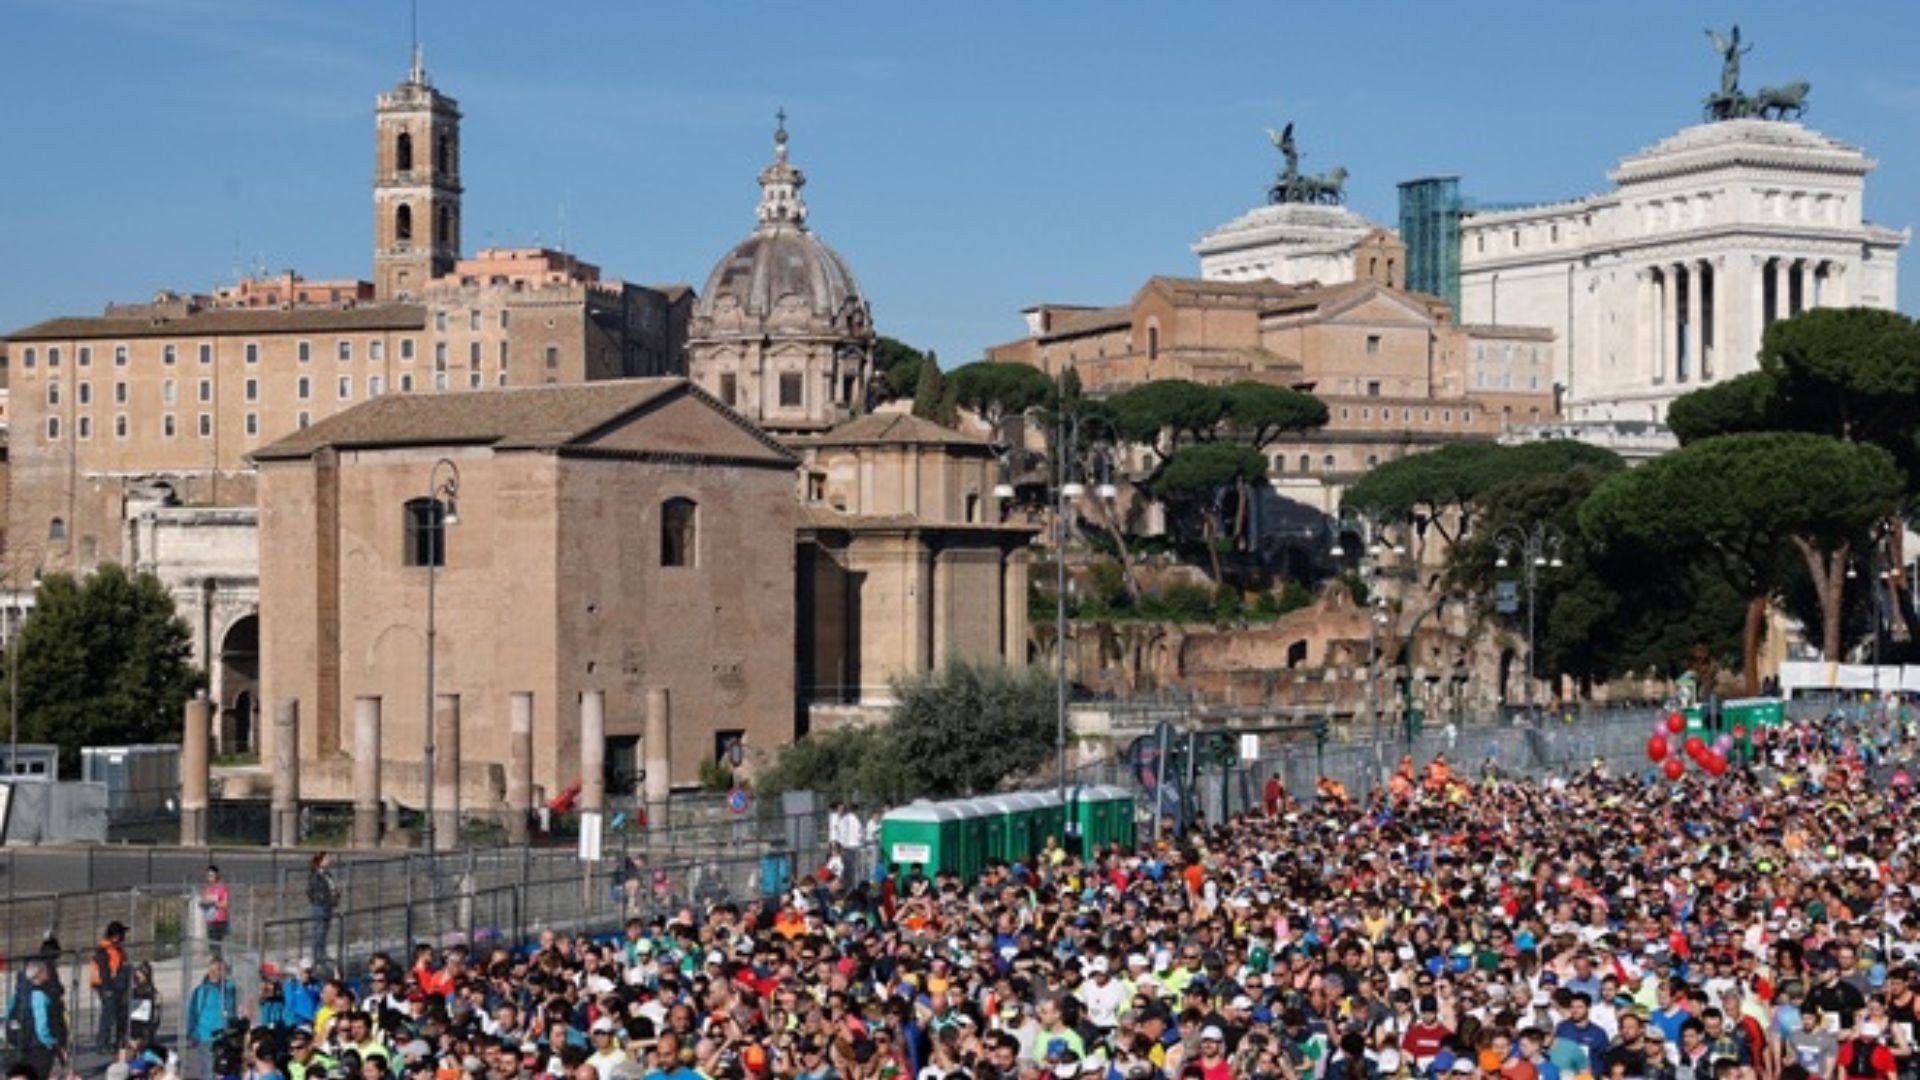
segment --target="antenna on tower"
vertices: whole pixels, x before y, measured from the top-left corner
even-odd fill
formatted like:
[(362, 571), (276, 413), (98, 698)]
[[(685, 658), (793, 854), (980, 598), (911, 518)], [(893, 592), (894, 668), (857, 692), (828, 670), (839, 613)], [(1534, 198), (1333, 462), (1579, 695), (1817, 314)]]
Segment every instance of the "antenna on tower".
[(409, 81), (417, 85), (426, 85), (423, 56), (418, 33), (418, 0), (409, 0), (410, 12), (411, 65)]
[(558, 204), (558, 250), (563, 253), (567, 251), (566, 220), (566, 204), (564, 200)]

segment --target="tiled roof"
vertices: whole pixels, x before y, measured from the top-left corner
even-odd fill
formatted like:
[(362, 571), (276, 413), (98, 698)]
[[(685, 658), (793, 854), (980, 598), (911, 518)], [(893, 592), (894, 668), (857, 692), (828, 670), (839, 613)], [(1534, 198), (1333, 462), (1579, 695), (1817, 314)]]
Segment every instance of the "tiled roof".
[(216, 310), (200, 311), (178, 317), (55, 317), (5, 336), (14, 341), (130, 338), (195, 335), (216, 336), (310, 332), (360, 332), (374, 330), (423, 330), (426, 325), (426, 308), (414, 304), (376, 304), (341, 308)]
[(826, 446), (889, 444), (922, 444), (988, 446), (988, 441), (980, 436), (946, 427), (932, 421), (903, 412), (885, 412), (861, 416), (823, 433), (793, 438), (789, 441), (797, 445)]
[(252, 456), (259, 461), (304, 458), (323, 448), (341, 449), (431, 445), (490, 445), (497, 449), (547, 449), (570, 445), (641, 409), (678, 394), (691, 394), (754, 435), (766, 448), (784, 459), (792, 456), (785, 448), (681, 378), (649, 378), (432, 394), (389, 394), (331, 416), (256, 451)]
[(1130, 304), (1112, 307), (1095, 308), (1058, 315), (1051, 328), (1040, 336), (1041, 340), (1050, 340), (1129, 325), (1133, 316)]

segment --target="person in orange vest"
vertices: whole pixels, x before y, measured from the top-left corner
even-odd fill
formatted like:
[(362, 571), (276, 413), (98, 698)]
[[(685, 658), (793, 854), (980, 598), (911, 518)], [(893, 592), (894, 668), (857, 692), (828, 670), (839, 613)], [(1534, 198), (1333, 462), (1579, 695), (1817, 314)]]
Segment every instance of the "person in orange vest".
[(1452, 776), (1450, 767), (1443, 753), (1437, 755), (1430, 761), (1426, 771), (1426, 785), (1429, 790), (1435, 792), (1444, 792), (1451, 781)]
[(93, 955), (91, 982), (99, 1003), (99, 1022), (97, 1034), (97, 1050), (114, 1053), (127, 1037), (129, 996), (131, 988), (131, 969), (128, 964), (124, 944), (127, 928), (117, 919), (107, 925)]

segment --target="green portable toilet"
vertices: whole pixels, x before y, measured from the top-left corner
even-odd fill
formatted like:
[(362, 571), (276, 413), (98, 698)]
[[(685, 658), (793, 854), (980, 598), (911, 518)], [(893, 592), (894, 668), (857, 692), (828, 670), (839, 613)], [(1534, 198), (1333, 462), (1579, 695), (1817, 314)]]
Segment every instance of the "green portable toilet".
[(1013, 853), (1014, 814), (1015, 809), (1008, 795), (991, 795), (972, 800), (974, 804), (980, 808), (985, 821), (986, 837), (986, 857), (991, 860), (999, 860), (1010, 863), (1018, 860)]
[(905, 874), (918, 864), (929, 877), (953, 869), (952, 862), (961, 856), (963, 841), (958, 812), (948, 805), (923, 800), (888, 811), (882, 818), (881, 835), (882, 853), (894, 874)]
[(1134, 827), (1136, 800), (1133, 792), (1125, 787), (1108, 785), (1098, 789), (1101, 793), (1100, 801), (1104, 808), (1107, 829), (1106, 844), (1119, 844), (1125, 850), (1132, 850), (1134, 842)]
[(1008, 825), (1007, 849), (1009, 862), (1030, 862), (1037, 849), (1041, 826), (1039, 819), (1042, 803), (1038, 793), (1026, 791), (1012, 793), (1002, 797), (1008, 807), (1006, 818)]
[(971, 878), (982, 870), (990, 854), (990, 818), (993, 811), (978, 799), (952, 801), (940, 804), (951, 809), (956, 815), (956, 825), (960, 838), (959, 854), (950, 868), (965, 878)]
[(1073, 813), (1080, 826), (1084, 851), (1091, 852), (1102, 849), (1119, 840), (1121, 831), (1117, 799), (1125, 795), (1120, 789), (1107, 785), (1096, 785), (1075, 789)]
[(1067, 808), (1058, 791), (1048, 790), (1037, 794), (1034, 813), (1035, 832), (1033, 836), (1032, 851), (1036, 859), (1045, 848), (1047, 839), (1051, 836), (1060, 846), (1065, 846), (1065, 835), (1067, 823)]

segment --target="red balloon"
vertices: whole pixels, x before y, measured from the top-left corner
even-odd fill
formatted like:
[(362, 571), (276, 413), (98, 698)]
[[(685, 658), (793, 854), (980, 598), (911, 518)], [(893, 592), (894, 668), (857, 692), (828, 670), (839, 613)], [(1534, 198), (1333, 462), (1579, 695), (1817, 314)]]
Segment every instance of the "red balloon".
[(1728, 767), (1727, 759), (1716, 753), (1708, 756), (1701, 762), (1702, 766), (1711, 776), (1718, 777), (1724, 775)]
[(1648, 757), (1651, 762), (1658, 763), (1664, 760), (1669, 752), (1669, 746), (1667, 740), (1655, 735), (1648, 740), (1646, 751)]
[(1687, 755), (1698, 761), (1707, 748), (1705, 742), (1698, 736), (1689, 736), (1684, 744)]
[(1685, 729), (1686, 722), (1684, 715), (1678, 711), (1668, 714), (1666, 721), (1667, 730), (1674, 734), (1681, 734)]
[(1678, 757), (1668, 759), (1665, 763), (1663, 770), (1668, 779), (1677, 781), (1682, 777), (1685, 771), (1685, 766)]
[(1743, 725), (1735, 725), (1731, 732), (1736, 739), (1745, 738), (1747, 734), (1747, 728)]

